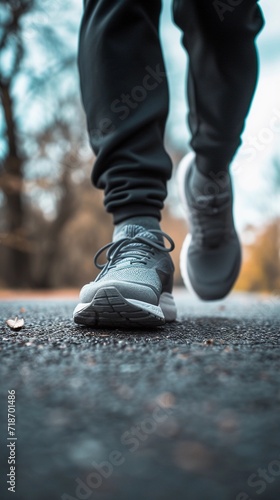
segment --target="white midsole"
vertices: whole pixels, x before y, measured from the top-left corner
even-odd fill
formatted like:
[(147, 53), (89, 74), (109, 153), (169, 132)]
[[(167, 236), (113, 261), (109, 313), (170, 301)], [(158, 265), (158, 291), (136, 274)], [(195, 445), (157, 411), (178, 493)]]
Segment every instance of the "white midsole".
[(184, 240), (180, 254), (180, 269), (182, 278), (185, 285), (192, 295), (202, 300), (199, 296), (194, 289), (192, 285), (189, 277), (187, 264), (189, 247), (191, 243), (192, 237), (193, 236), (189, 233)]
[(194, 152), (190, 152), (181, 160), (178, 166), (176, 176), (177, 185), (180, 199), (187, 216), (188, 213), (188, 207), (185, 192), (185, 181), (187, 173), (189, 169), (193, 163), (195, 159), (195, 154)]
[(173, 297), (171, 293), (169, 293), (165, 292), (161, 294), (159, 304), (162, 309), (164, 316), (165, 320), (168, 322), (174, 321), (176, 319), (177, 315), (177, 310), (175, 302)]
[(78, 303), (73, 312), (73, 316), (74, 318), (76, 314), (82, 312), (82, 311), (87, 309), (91, 304), (91, 302), (87, 303)]
[(143, 310), (148, 312), (152, 314), (157, 317), (164, 319), (164, 315), (160, 305), (158, 306), (144, 302), (139, 300), (133, 299), (125, 299), (126, 301), (127, 302), (135, 306), (140, 308), (143, 312)]
[[(176, 177), (178, 189), (180, 199), (187, 217), (188, 211), (188, 207), (185, 192), (185, 181), (187, 173), (193, 163), (195, 159), (195, 152), (190, 152), (183, 158), (179, 164)], [(192, 286), (188, 273), (187, 263), (189, 247), (191, 243), (192, 237), (191, 233), (188, 233), (183, 243), (182, 248), (180, 254), (180, 269), (182, 278), (185, 285), (192, 295), (200, 299), (199, 295), (197, 294)]]

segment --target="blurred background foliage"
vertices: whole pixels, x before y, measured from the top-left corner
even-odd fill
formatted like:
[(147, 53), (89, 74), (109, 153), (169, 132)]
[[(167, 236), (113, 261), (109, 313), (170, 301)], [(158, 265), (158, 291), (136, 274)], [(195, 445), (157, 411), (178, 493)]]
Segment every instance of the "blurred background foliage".
[[(0, 112), (0, 159), (1, 163), (0, 184), (0, 263), (1, 269), (0, 284), (1, 288), (41, 288), (78, 287), (96, 276), (97, 272), (93, 266), (93, 256), (100, 247), (111, 240), (112, 228), (111, 217), (103, 209), (103, 193), (91, 187), (90, 176), (94, 158), (88, 144), (84, 114), (81, 107), (76, 61), (78, 30), (80, 18), (74, 8), (65, 9), (65, 4), (60, 0), (0, 0), (0, 94), (2, 106)], [(237, 284), (238, 290), (261, 291), (280, 291), (280, 217), (273, 212), (264, 226), (247, 226), (242, 233), (244, 260), (241, 276)], [(170, 192), (163, 215), (163, 229), (171, 235), (176, 244), (174, 259), (176, 267), (176, 284), (181, 284), (178, 262), (180, 247), (186, 233), (186, 225), (179, 210), (174, 182), (170, 181)], [(276, 158), (270, 167), (268, 196), (277, 200), (280, 188), (280, 162)], [(188, 146), (180, 147), (167, 127), (166, 146), (175, 166), (186, 151)]]

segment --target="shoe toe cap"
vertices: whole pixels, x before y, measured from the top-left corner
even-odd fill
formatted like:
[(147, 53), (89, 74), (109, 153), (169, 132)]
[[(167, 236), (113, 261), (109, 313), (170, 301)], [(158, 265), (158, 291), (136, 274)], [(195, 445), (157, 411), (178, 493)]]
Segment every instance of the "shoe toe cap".
[(239, 273), (241, 261), (241, 251), (239, 241), (235, 240), (228, 243), (218, 249), (208, 250), (204, 252), (198, 253), (189, 249), (187, 267), (188, 277), (193, 289), (198, 296), (204, 300), (217, 300), (226, 296), (234, 285)]

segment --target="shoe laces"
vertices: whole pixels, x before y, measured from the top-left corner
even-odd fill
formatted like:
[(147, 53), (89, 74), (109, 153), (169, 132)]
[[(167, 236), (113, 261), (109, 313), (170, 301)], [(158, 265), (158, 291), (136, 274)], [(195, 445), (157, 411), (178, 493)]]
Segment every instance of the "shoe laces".
[[(165, 247), (163, 242), (161, 243), (150, 238), (143, 235), (139, 234), (135, 235), (132, 237), (127, 236), (119, 239), (117, 241), (109, 243), (102, 247), (96, 254), (94, 258), (94, 264), (99, 269), (104, 269), (106, 265), (111, 268), (114, 267), (119, 263), (127, 260), (130, 265), (137, 264), (146, 265), (148, 261), (155, 255), (155, 250), (159, 250), (163, 252), (168, 253), (174, 249), (175, 245), (171, 237), (167, 234), (160, 230), (150, 230), (147, 232), (157, 235), (157, 234), (167, 239), (170, 244), (170, 247)], [(107, 250), (106, 255), (108, 262), (104, 264), (99, 264), (98, 259), (105, 250)]]
[(229, 217), (228, 209), (231, 208), (231, 199), (230, 194), (228, 192), (217, 195), (198, 196), (193, 207), (192, 215), (195, 227), (195, 237), (199, 239), (202, 244), (212, 247), (216, 246), (232, 232), (232, 225), (229, 226), (228, 221), (228, 215)]

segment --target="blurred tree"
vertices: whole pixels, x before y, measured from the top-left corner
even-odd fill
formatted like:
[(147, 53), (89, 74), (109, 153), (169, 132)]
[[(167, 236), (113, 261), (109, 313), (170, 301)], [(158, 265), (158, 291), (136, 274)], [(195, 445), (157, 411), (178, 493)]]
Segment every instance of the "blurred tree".
[(280, 294), (280, 191), (280, 162), (279, 158), (275, 158), (271, 165), (271, 169), (267, 179), (267, 199), (265, 205), (268, 215), (268, 223), (263, 227), (253, 228), (255, 227), (248, 227), (246, 232), (249, 237), (250, 242), (243, 245), (243, 264), (241, 274), (236, 285), (236, 289), (258, 292), (262, 291), (271, 292), (275, 294)]
[(255, 228), (254, 233), (254, 241), (244, 247), (244, 255), (242, 271), (236, 285), (236, 289), (257, 292), (266, 291), (279, 295), (280, 293), (280, 242), (280, 217), (269, 223), (263, 228)]
[[(2, 0), (0, 7), (1, 24), (0, 37), (0, 94), (2, 105), (2, 117), (0, 113), (0, 129), (3, 137), (0, 146), (1, 173), (0, 184), (2, 191), (1, 210), (4, 215), (1, 225), (0, 241), (2, 245), (1, 259), (4, 264), (2, 274), (8, 286), (19, 287), (35, 284), (42, 286), (49, 286), (49, 271), (53, 261), (57, 236), (72, 213), (73, 207), (71, 199), (69, 157), (73, 148), (81, 143), (82, 132), (76, 133), (78, 125), (76, 121), (79, 117), (78, 88), (75, 78), (76, 46), (72, 46), (59, 25), (51, 22), (48, 0), (42, 4), (39, 0)], [(45, 271), (32, 283), (31, 263), (36, 252), (36, 242), (32, 236), (32, 219), (34, 210), (46, 203), (46, 198), (54, 213), (53, 223), (47, 225), (45, 252), (41, 255), (42, 267)], [(66, 31), (76, 34), (77, 25), (72, 26), (66, 19)], [(56, 9), (62, 8), (61, 2), (57, 0), (52, 6), (53, 16)], [(50, 151), (52, 147), (56, 149), (55, 155)], [(75, 115), (74, 126), (71, 120)], [(68, 85), (61, 83), (68, 80)]]
[(20, 70), (24, 52), (22, 41), (21, 18), (34, 7), (34, 0), (19, 1), (15, 0), (3, 0), (1, 7), (1, 16), (4, 20), (1, 27), (0, 40), (1, 65), (0, 70), (0, 94), (3, 108), (7, 154), (3, 160), (2, 181), (2, 188), (5, 195), (6, 207), (6, 223), (5, 232), (1, 239), (9, 246), (8, 261), (7, 261), (11, 285), (26, 284), (28, 279), (29, 269), (29, 246), (25, 235), (24, 218), (24, 204), (22, 195), (23, 187), (23, 181), (24, 155), (20, 143), (15, 101), (13, 94), (13, 84)]

